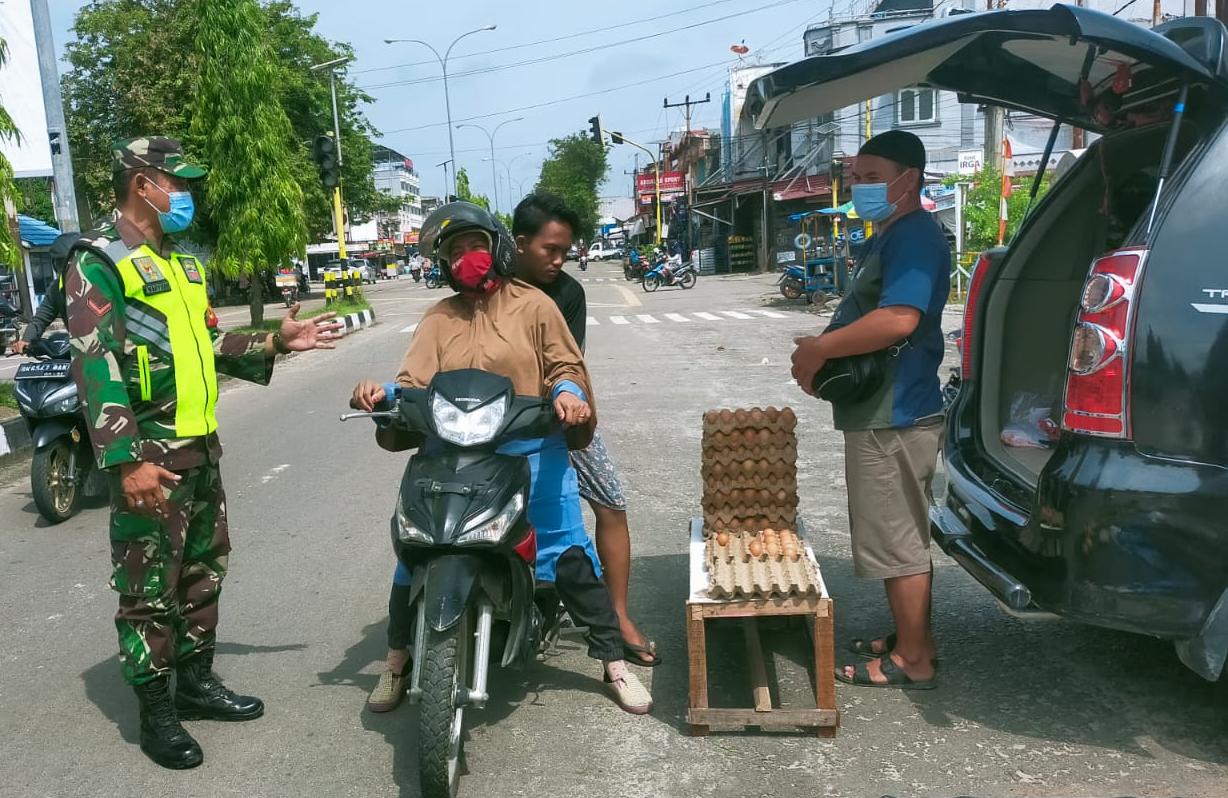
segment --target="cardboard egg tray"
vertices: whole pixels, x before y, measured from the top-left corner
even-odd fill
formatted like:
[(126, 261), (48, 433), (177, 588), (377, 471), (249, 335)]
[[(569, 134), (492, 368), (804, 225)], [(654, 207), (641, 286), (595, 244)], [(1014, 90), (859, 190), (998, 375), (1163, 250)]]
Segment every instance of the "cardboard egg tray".
[(731, 410), (712, 410), (705, 413), (701, 450), (704, 491), (702, 503), (705, 530), (761, 529), (768, 527), (795, 525), (797, 517), (797, 469), (796, 416), (791, 408), (754, 408)]
[(706, 540), (707, 563), (709, 578), (709, 595), (715, 598), (766, 598), (775, 596), (816, 595), (820, 592), (818, 573), (814, 562), (810, 559), (803, 542), (799, 540), (799, 559), (794, 561), (782, 557), (770, 558), (766, 554), (756, 558), (750, 554), (749, 545), (759, 535), (744, 531), (732, 533), (727, 546), (718, 546), (714, 535)]
[(753, 429), (774, 432), (784, 432), (792, 434), (796, 427), (796, 415), (791, 408), (778, 409), (773, 407), (730, 410), (710, 410), (705, 413), (703, 429), (705, 436), (715, 433), (729, 433), (735, 430)]

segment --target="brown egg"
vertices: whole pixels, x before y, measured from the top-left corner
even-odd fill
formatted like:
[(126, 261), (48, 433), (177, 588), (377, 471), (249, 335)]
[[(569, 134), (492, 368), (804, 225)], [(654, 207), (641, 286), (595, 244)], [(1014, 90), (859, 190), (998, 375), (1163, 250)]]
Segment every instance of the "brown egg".
[(775, 424), (780, 419), (780, 411), (774, 407), (768, 407), (765, 412), (769, 423)]
[(721, 424), (728, 425), (733, 419), (733, 413), (727, 409), (721, 409), (718, 414), (718, 419)]
[(719, 532), (716, 537), (716, 541), (718, 546), (724, 547), (728, 545), (730, 537), (727, 532)]
[(790, 407), (786, 407), (782, 409), (781, 414), (782, 419), (788, 423), (796, 422), (796, 416), (794, 410)]
[(742, 409), (735, 410), (734, 416), (736, 423), (741, 426), (746, 425), (748, 418), (748, 414), (746, 410)]
[(787, 559), (793, 562), (797, 562), (801, 559), (801, 554), (799, 550), (795, 549), (790, 549), (786, 554)]
[(748, 429), (743, 432), (742, 437), (744, 445), (748, 447), (754, 447), (758, 439), (757, 432), (754, 430)]
[(749, 419), (751, 424), (756, 427), (761, 427), (766, 419), (766, 415), (762, 409), (758, 408), (753, 408), (749, 414)]
[(762, 534), (765, 535), (777, 535), (778, 533), (776, 529), (769, 527), (764, 528)]
[(748, 550), (751, 556), (757, 558), (761, 557), (764, 552), (764, 546), (757, 540), (752, 540), (748, 546)]
[(712, 425), (716, 423), (719, 417), (718, 412), (710, 410), (703, 413), (703, 421), (705, 425)]
[(774, 541), (767, 543), (765, 550), (769, 558), (775, 559), (779, 558), (781, 550), (779, 544)]

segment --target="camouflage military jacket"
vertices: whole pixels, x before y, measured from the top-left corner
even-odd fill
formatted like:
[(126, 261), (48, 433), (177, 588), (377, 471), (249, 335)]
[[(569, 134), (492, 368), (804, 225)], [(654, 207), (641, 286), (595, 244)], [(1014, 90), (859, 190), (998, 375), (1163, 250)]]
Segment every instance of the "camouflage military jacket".
[(204, 267), (195, 257), (177, 250), (172, 239), (166, 238), (161, 251), (155, 251), (136, 227), (122, 218), (96, 235), (89, 234), (69, 262), (65, 275), (68, 327), (74, 353), (73, 372), (85, 410), (92, 445), (99, 467), (108, 468), (128, 462), (147, 461), (175, 471), (190, 468), (220, 456), (214, 413), (218, 372), (266, 385), (270, 378), (274, 360), (264, 355), (265, 334), (220, 333), (205, 318), (212, 315), (206, 293)]

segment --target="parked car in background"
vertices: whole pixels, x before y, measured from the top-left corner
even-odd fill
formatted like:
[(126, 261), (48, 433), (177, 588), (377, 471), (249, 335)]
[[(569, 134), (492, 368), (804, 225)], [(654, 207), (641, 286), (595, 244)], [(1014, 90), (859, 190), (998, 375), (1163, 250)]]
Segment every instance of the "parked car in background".
[(1087, 8), (1058, 5), (1048, 10), (1001, 11), (954, 17), (776, 70), (751, 85), (756, 122), (771, 127), (846, 107), (861, 87), (920, 86), (958, 93), (964, 102), (995, 104), (1047, 117), (1101, 136), (1033, 209), (1008, 247), (982, 255), (971, 279), (962, 332), (961, 388), (949, 411), (944, 454), (948, 484), (946, 503), (931, 508), (932, 534), (945, 551), (1013, 612), (1046, 611), (1080, 622), (1172, 640), (1182, 662), (1208, 680), (1221, 677), (1228, 652), (1228, 285), (1220, 258), (1228, 248), (1226, 164), (1228, 160), (1228, 31), (1211, 17), (1183, 17), (1149, 29)]
[(588, 256), (590, 260), (622, 259), (623, 255), (623, 248), (604, 242), (598, 241), (590, 245), (588, 249)]

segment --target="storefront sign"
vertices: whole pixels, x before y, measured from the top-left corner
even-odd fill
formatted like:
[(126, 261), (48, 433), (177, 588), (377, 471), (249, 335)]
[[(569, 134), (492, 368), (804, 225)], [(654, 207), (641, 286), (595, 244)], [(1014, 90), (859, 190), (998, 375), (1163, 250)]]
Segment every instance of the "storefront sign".
[[(669, 171), (661, 174), (660, 190), (662, 202), (672, 200), (685, 194), (686, 188), (685, 173), (677, 171)], [(640, 205), (651, 205), (655, 198), (655, 173), (649, 172), (636, 175), (636, 188), (639, 199)]]
[(971, 175), (980, 171), (983, 167), (983, 150), (968, 150), (966, 151), (960, 151), (958, 157), (958, 173), (962, 175)]
[(420, 231), (412, 231), (403, 234), (403, 244), (419, 244)]

